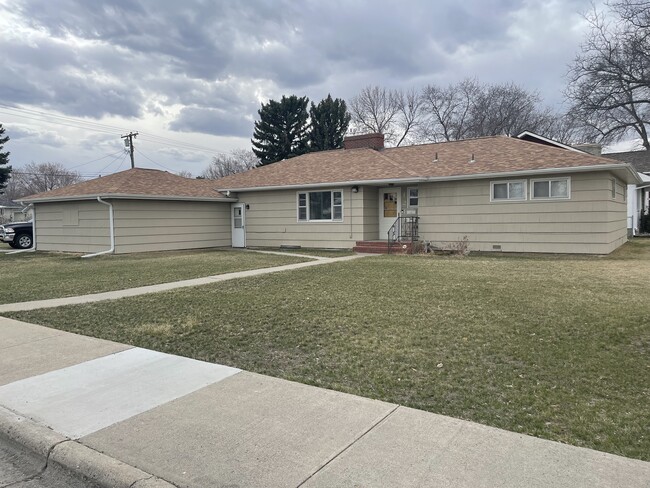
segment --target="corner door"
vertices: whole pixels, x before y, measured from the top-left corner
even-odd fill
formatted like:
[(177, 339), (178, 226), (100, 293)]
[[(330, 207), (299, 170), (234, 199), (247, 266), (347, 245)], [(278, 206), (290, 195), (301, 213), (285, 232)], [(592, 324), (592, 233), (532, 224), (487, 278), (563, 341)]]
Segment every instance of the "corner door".
[(232, 248), (242, 248), (246, 247), (245, 218), (245, 204), (241, 203), (236, 203), (231, 205), (232, 225)]
[(391, 188), (384, 188), (379, 190), (379, 239), (382, 240), (386, 239), (389, 229), (395, 222), (401, 209), (401, 188)]

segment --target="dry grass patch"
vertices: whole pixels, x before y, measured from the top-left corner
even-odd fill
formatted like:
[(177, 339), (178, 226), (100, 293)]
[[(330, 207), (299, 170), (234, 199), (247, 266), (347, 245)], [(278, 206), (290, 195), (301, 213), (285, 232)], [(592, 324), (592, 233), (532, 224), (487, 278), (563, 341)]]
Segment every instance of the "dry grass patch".
[(108, 255), (87, 259), (71, 254), (38, 252), (12, 255), (0, 254), (0, 266), (3, 285), (0, 289), (0, 304), (71, 296), (110, 291), (259, 268), (269, 267), (308, 261), (308, 258), (242, 252), (218, 249), (206, 250), (142, 253), (123, 255)]

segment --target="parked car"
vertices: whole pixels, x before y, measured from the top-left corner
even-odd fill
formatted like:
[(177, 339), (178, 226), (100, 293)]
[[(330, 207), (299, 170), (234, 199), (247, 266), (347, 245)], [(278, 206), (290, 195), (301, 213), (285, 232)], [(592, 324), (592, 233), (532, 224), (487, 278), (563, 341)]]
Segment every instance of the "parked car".
[(32, 247), (33, 243), (33, 224), (30, 220), (29, 222), (18, 222), (6, 224), (0, 227), (0, 241), (8, 243), (12, 248), (19, 249), (27, 249)]

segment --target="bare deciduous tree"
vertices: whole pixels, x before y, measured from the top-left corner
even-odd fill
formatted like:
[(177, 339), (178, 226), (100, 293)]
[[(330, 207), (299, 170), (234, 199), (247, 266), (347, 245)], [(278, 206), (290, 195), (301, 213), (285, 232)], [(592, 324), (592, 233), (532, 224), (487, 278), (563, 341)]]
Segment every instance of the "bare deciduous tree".
[(260, 165), (260, 160), (251, 150), (235, 149), (228, 154), (222, 154), (215, 156), (209, 166), (202, 172), (201, 177), (207, 179), (218, 179), (230, 175), (246, 171)]
[(459, 83), (450, 85), (446, 88), (442, 88), (435, 85), (429, 85), (423, 88), (422, 94), (423, 106), (426, 115), (426, 119), (421, 128), (421, 138), (428, 141), (447, 141), (463, 139), (467, 137), (472, 106), (481, 90), (476, 79), (467, 79)]
[(550, 111), (540, 108), (541, 99), (537, 93), (530, 92), (513, 83), (501, 84), (484, 86), (478, 93), (471, 107), (471, 118), (468, 136), (473, 137), (503, 135), (509, 135), (513, 136), (525, 130), (530, 130), (534, 132), (544, 132), (544, 128), (549, 125)]
[(443, 87), (428, 85), (422, 91), (424, 111), (420, 134), (422, 141), (448, 141), (476, 137), (500, 135), (517, 135), (526, 129), (547, 136), (556, 122), (557, 116), (541, 105), (541, 100), (538, 94), (527, 90), (513, 83), (486, 85), (481, 84), (475, 79), (466, 79), (460, 82)]
[(194, 178), (193, 174), (190, 171), (186, 170), (182, 170), (178, 172), (177, 175), (186, 178)]
[(16, 195), (14, 199), (37, 193), (45, 192), (80, 182), (82, 179), (78, 172), (68, 170), (60, 163), (36, 163), (32, 162), (21, 168), (17, 168), (13, 171), (12, 178), (13, 191)]
[(376, 86), (367, 86), (356, 96), (350, 102), (350, 108), (352, 127), (352, 132), (376, 132), (384, 134), (387, 141), (394, 139), (395, 127), (394, 120), (399, 110), (395, 101), (392, 91)]
[(423, 100), (415, 89), (405, 90), (392, 90), (376, 86), (367, 86), (356, 96), (350, 101), (351, 125), (352, 133), (369, 132), (378, 132), (384, 134), (386, 143), (390, 145), (399, 146), (407, 141), (412, 141), (422, 120), (422, 114)]
[(645, 148), (650, 149), (648, 126), (650, 122), (650, 2), (638, 0), (623, 0), (608, 5), (608, 15), (595, 9), (585, 16), (591, 27), (580, 53), (575, 59), (569, 71), (566, 97), (572, 104), (570, 114), (584, 125), (586, 133), (596, 137), (603, 143), (615, 141), (629, 134), (635, 134), (642, 139)]

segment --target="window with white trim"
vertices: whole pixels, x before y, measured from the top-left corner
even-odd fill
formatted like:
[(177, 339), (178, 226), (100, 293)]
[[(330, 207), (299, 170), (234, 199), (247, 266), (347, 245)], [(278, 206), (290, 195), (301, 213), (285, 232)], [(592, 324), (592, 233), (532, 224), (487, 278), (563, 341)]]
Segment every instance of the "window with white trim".
[(527, 192), (526, 190), (527, 184), (526, 180), (517, 180), (513, 181), (507, 181), (491, 182), (491, 201), (524, 201), (527, 197)]
[(570, 199), (570, 177), (563, 177), (561, 178), (539, 179), (531, 180), (531, 199)]
[(325, 191), (303, 192), (298, 192), (298, 221), (343, 221), (343, 199), (341, 191), (337, 190), (335, 191)]
[(408, 207), (418, 207), (419, 203), (419, 192), (418, 188), (408, 188), (407, 190), (408, 202)]
[(615, 200), (616, 198), (616, 179), (611, 179), (611, 198)]

